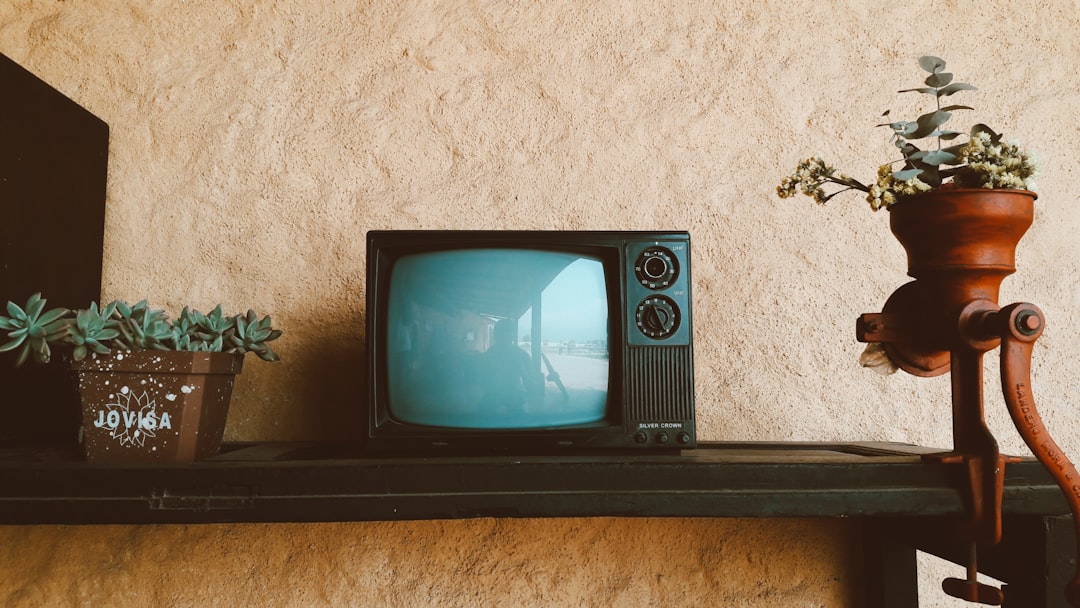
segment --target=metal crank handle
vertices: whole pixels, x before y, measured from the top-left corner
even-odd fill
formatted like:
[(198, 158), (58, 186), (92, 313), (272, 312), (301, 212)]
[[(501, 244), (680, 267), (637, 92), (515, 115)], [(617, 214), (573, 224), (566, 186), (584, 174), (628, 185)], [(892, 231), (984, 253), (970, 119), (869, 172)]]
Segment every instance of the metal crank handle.
[[(1033, 345), (1045, 326), (1043, 314), (1034, 304), (1017, 303), (988, 314), (986, 320), (990, 323), (989, 332), (1001, 336), (1001, 383), (1007, 407), (1014, 424), (1024, 441), (1062, 489), (1072, 514), (1077, 533), (1077, 547), (1080, 548), (1080, 475), (1073, 464), (1053, 440), (1037, 412), (1031, 387), (1030, 370)], [(1065, 594), (1071, 606), (1080, 608), (1080, 563), (1077, 571), (1066, 587)]]

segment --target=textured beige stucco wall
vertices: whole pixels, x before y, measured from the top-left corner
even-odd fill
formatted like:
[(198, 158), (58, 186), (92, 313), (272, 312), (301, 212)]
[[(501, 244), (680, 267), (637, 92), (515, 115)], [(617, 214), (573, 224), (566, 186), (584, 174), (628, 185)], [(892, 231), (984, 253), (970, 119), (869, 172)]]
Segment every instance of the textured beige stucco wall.
[[(1019, 272), (1003, 285), (1002, 302), (1035, 301), (1050, 319), (1036, 350), (1035, 390), (1047, 424), (1070, 453), (1080, 457), (1080, 283), (1080, 216), (1075, 199), (1080, 153), (1080, 12), (1073, 0), (1009, 1), (686, 2), (268, 1), (208, 0), (183, 2), (7, 0), (0, 4), (0, 50), (106, 120), (112, 126), (104, 278), (105, 297), (143, 298), (175, 312), (184, 305), (269, 311), (286, 331), (276, 366), (250, 361), (240, 379), (226, 435), (232, 439), (344, 438), (359, 429), (356, 386), (363, 345), (364, 231), (377, 228), (689, 229), (693, 234), (696, 380), (700, 438), (723, 440), (885, 440), (949, 446), (948, 379), (882, 378), (857, 366), (856, 315), (875, 311), (905, 278), (902, 251), (888, 233), (886, 213), (875, 215), (855, 196), (816, 209), (807, 199), (779, 201), (774, 186), (798, 159), (815, 152), (867, 180), (892, 153), (878, 115), (913, 116), (922, 100), (893, 93), (922, 79), (914, 60), (924, 52), (942, 55), (959, 78), (981, 88), (960, 98), (978, 111), (957, 117), (958, 127), (982, 120), (1040, 152), (1043, 161), (1037, 217), (1018, 254)], [(858, 572), (852, 558), (857, 533), (843, 522), (599, 519), (296, 525), (0, 528), (0, 603), (7, 605), (592, 605), (855, 606)], [(997, 396), (995, 366), (987, 364), (988, 417), (1005, 450), (1025, 454)], [(961, 606), (941, 596), (928, 576), (923, 606)]]

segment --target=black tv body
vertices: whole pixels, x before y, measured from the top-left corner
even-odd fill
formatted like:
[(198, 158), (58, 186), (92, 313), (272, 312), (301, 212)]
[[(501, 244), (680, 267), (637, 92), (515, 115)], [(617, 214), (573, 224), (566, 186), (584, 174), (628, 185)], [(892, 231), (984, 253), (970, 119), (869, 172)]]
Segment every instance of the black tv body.
[(367, 236), (367, 450), (419, 454), (458, 452), (550, 453), (554, 452), (687, 449), (696, 446), (694, 403), (690, 235), (682, 231), (370, 231)]

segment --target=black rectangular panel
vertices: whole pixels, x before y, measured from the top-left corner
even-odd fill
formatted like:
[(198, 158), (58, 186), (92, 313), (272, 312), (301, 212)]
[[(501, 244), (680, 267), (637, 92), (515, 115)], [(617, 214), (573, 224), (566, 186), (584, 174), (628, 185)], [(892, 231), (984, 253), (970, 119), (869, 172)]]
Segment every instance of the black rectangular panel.
[[(8, 58), (0, 54), (0, 209), (4, 210), (0, 230), (0, 305), (12, 300), (20, 305), (34, 292), (42, 292), (50, 306), (83, 307), (100, 296), (109, 125)], [(6, 420), (0, 427), (0, 442), (31, 440), (44, 437), (74, 440), (77, 423), (76, 401), (66, 372), (57, 360), (45, 366), (28, 363), (15, 370), (13, 356), (1, 356), (0, 361), (0, 408)]]

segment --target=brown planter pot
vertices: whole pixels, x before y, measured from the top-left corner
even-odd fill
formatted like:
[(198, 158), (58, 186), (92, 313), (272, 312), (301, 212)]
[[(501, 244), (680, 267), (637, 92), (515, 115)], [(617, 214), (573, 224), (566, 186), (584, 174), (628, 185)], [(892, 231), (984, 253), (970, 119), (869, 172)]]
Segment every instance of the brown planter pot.
[(953, 189), (933, 191), (908, 197), (889, 208), (891, 230), (908, 254), (908, 275), (919, 280), (899, 288), (885, 305), (885, 312), (901, 314), (908, 322), (906, 340), (886, 344), (885, 348), (892, 360), (910, 373), (921, 376), (933, 376), (948, 372), (951, 351), (959, 339), (956, 320), (961, 310), (972, 301), (997, 302), (1001, 281), (1015, 271), (1015, 249), (1033, 220), (1035, 193), (1023, 190), (987, 189)]
[(243, 354), (163, 351), (121, 351), (70, 362), (75, 375), (82, 408), (81, 440), (88, 460), (100, 462), (178, 462), (199, 460), (216, 454), (220, 447), (235, 375), (242, 370)]
[(947, 307), (965, 304), (973, 299), (996, 301), (1001, 280), (1015, 271), (1015, 248), (1033, 220), (1035, 193), (1023, 190), (985, 189), (954, 189), (935, 191), (908, 197), (889, 208), (891, 230), (906, 250), (908, 258), (908, 275), (932, 284), (942, 304)]

